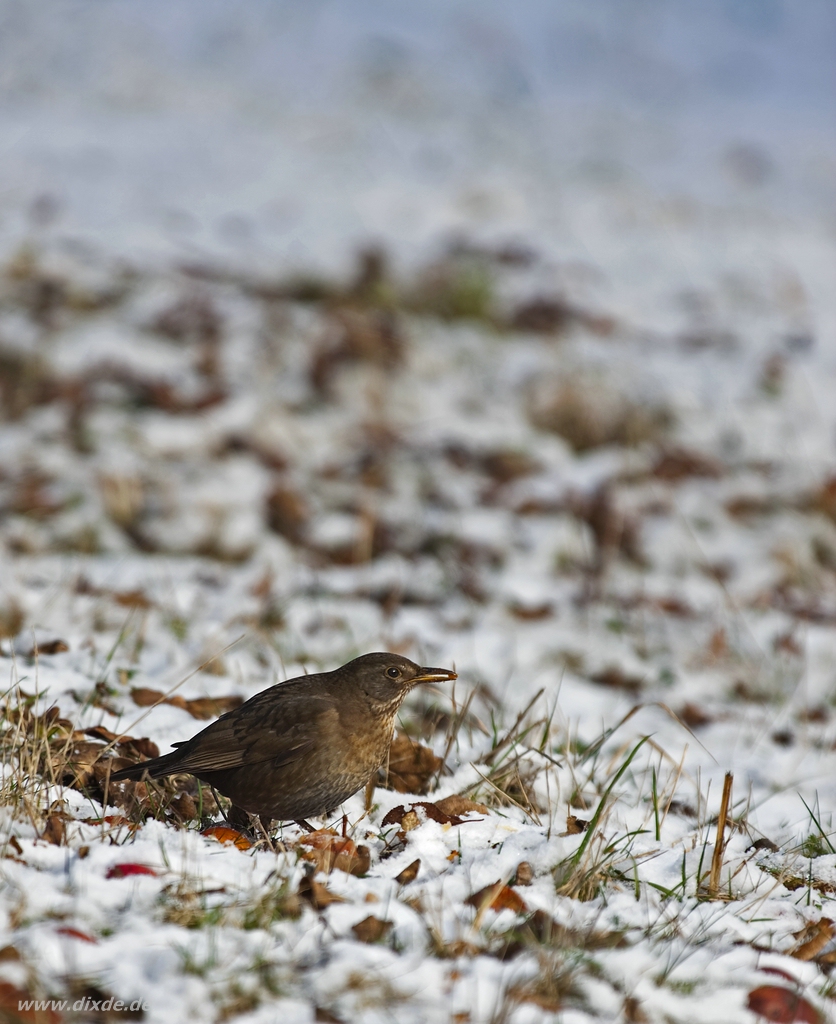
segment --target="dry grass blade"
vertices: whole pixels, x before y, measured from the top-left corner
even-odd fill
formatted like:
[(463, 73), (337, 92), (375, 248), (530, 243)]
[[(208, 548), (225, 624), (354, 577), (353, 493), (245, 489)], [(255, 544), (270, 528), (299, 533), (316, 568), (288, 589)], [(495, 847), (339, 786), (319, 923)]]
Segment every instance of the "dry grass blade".
[(719, 884), (725, 846), (725, 830), (727, 822), (733, 779), (732, 773), (726, 772), (720, 810), (717, 823), (717, 832), (710, 873), (708, 892), (711, 898), (716, 898), (719, 893)]

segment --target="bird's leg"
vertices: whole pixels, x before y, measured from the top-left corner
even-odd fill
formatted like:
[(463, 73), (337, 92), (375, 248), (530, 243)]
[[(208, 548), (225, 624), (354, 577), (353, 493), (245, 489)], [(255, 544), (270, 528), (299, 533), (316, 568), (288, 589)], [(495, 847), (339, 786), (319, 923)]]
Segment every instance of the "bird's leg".
[(365, 788), (365, 809), (366, 813), (371, 811), (373, 798), (376, 786), (376, 771), (370, 778)]
[(309, 822), (304, 819), (294, 819), (295, 824), (310, 834), (316, 830)]
[(346, 814), (343, 814), (342, 819), (342, 837), (344, 840), (347, 836), (347, 824), (348, 820)]

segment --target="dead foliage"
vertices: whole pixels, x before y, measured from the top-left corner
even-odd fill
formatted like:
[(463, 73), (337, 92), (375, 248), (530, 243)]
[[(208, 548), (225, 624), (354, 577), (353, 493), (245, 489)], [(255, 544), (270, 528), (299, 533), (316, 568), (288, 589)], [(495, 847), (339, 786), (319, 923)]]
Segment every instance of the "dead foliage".
[(285, 484), (278, 483), (268, 495), (266, 517), (269, 528), (294, 544), (299, 544), (304, 541), (310, 519), (310, 512), (308, 504), (303, 495), (297, 490)]
[(506, 993), (505, 1002), (511, 1007), (529, 1004), (553, 1014), (565, 1007), (569, 1003), (575, 1004), (582, 1001), (582, 994), (576, 983), (576, 970), (565, 958), (562, 952), (549, 950), (538, 954), (538, 972), (534, 979), (510, 986)]
[(370, 852), (367, 846), (357, 844), (349, 838), (342, 837), (329, 828), (315, 831), (301, 837), (297, 843), (297, 849), (302, 859), (314, 866), (317, 872), (329, 873), (334, 870), (340, 870), (351, 875), (362, 876), (368, 872), (370, 865)]
[(0, 639), (11, 639), (17, 636), (21, 631), (23, 627), (25, 619), (23, 611), (18, 602), (12, 599), (1, 605), (0, 606)]
[(374, 943), (382, 941), (387, 938), (394, 924), (371, 915), (351, 927), (352, 932), (358, 941), (366, 943)]
[(718, 460), (691, 449), (677, 446), (663, 448), (653, 465), (651, 475), (658, 479), (673, 483), (678, 483), (688, 478), (719, 479), (725, 474), (725, 467)]
[(201, 830), (201, 834), (214, 839), (223, 845), (232, 844), (238, 849), (243, 851), (252, 848), (253, 844), (249, 837), (235, 829), (227, 826), (217, 825), (213, 825)]
[(761, 1018), (781, 1024), (795, 1024), (799, 1022), (806, 1024), (822, 1024), (823, 1018), (815, 1008), (799, 994), (783, 986), (771, 985), (763, 985), (750, 991), (747, 1000), (747, 1009)]
[[(399, 805), (391, 809), (384, 817), (381, 823), (383, 827), (396, 824), (405, 832), (411, 831), (427, 820), (432, 820), (444, 825), (461, 825), (466, 819), (458, 815), (444, 811), (438, 804), (422, 801), (407, 805)], [(473, 805), (474, 808), (483, 805)]]
[(163, 692), (143, 687), (131, 689), (131, 696), (134, 703), (141, 707), (150, 707), (159, 704), (167, 704), (184, 710), (197, 720), (206, 720), (220, 716), (241, 706), (246, 699), (239, 695), (235, 695), (213, 698), (209, 697), (186, 699), (179, 695), (167, 696)]
[(648, 442), (661, 440), (674, 424), (672, 414), (666, 406), (635, 402), (623, 395), (616, 393), (602, 383), (577, 379), (566, 378), (538, 382), (530, 392), (528, 410), (531, 423), (539, 429), (560, 435), (575, 453), (583, 453), (608, 445), (634, 447)]
[(314, 352), (309, 371), (310, 381), (315, 391), (322, 396), (329, 395), (335, 375), (342, 366), (360, 362), (377, 366), (384, 370), (393, 370), (403, 359), (404, 343), (396, 318), (390, 310), (380, 309), (359, 309), (343, 306), (330, 311), (325, 336)]
[(526, 913), (528, 909), (524, 901), (515, 890), (500, 880), (477, 891), (465, 900), (465, 904), (477, 908), (477, 919), (487, 910), (499, 912), (503, 910), (510, 910), (516, 914)]
[(552, 617), (555, 613), (554, 605), (550, 601), (535, 602), (529, 603), (519, 600), (513, 600), (507, 606), (508, 612), (515, 618), (521, 621), (541, 621)]
[(403, 732), (398, 731), (389, 751), (388, 772), (380, 783), (383, 787), (397, 792), (423, 794), (427, 792), (431, 783), (443, 765), (443, 760), (429, 748), (413, 740)]
[(636, 565), (645, 566), (646, 560), (641, 546), (640, 523), (637, 517), (624, 511), (619, 501), (614, 484), (606, 480), (589, 495), (575, 494), (570, 496), (568, 504), (570, 511), (590, 528), (595, 544), (594, 558), (590, 567), (595, 575), (601, 575), (616, 557), (620, 555)]
[(511, 313), (508, 326), (513, 330), (549, 335), (558, 335), (564, 333), (571, 327), (577, 325), (585, 328), (598, 335), (607, 336), (614, 332), (617, 323), (609, 316), (592, 314), (557, 296), (535, 296), (519, 304)]
[(612, 689), (623, 691), (633, 695), (638, 694), (644, 686), (645, 678), (628, 674), (620, 666), (608, 666), (601, 671), (587, 676), (592, 683)]
[(532, 883), (534, 876), (533, 868), (528, 861), (521, 861), (518, 865), (514, 876), (511, 882), (511, 885), (528, 886)]
[(824, 480), (822, 484), (814, 491), (809, 500), (809, 507), (836, 522), (836, 476), (831, 476)]
[(569, 814), (566, 818), (566, 831), (560, 835), (571, 835), (580, 834), (586, 831), (590, 824), (589, 820), (582, 819), (576, 816)]
[(408, 885), (416, 879), (420, 869), (421, 863), (420, 858), (413, 861), (395, 877), (395, 881), (401, 886)]
[(678, 716), (689, 728), (694, 729), (700, 728), (710, 724), (716, 719), (694, 702), (686, 702), (678, 712)]
[(506, 959), (544, 947), (556, 950), (571, 950), (590, 951), (626, 947), (627, 941), (623, 932), (615, 930), (611, 931), (600, 931), (593, 928), (573, 928), (560, 924), (545, 911), (537, 910), (523, 922), (503, 934), (502, 943), (497, 952), (501, 958)]
[(797, 941), (795, 948), (790, 952), (791, 956), (804, 961), (814, 961), (821, 963), (836, 964), (836, 950), (821, 955), (827, 946), (831, 944), (836, 934), (836, 926), (831, 918), (823, 917), (819, 921), (810, 923), (794, 935)]
[(100, 725), (80, 731), (54, 707), (39, 715), (33, 714), (34, 699), (18, 689), (3, 706), (0, 752), (12, 766), (11, 784), (0, 791), (0, 795), (6, 803), (24, 810), (31, 820), (43, 820), (42, 835), (48, 842), (59, 843), (64, 841), (62, 830), (69, 819), (58, 806), (44, 812), (43, 801), (47, 786), (66, 786), (79, 790), (97, 803), (116, 805), (125, 814), (124, 822), (116, 820), (116, 816), (94, 820), (104, 826), (134, 828), (148, 817), (167, 818), (179, 824), (218, 810), (209, 790), (202, 791), (193, 776), (177, 776), (154, 783), (138, 782), (111, 782), (111, 775), (116, 770), (159, 755), (159, 748), (148, 738), (117, 734)]
[(347, 902), (344, 898), (334, 893), (323, 883), (316, 880), (313, 874), (306, 873), (300, 881), (297, 894), (299, 899), (305, 901), (316, 910), (321, 910), (334, 903), (342, 903)]

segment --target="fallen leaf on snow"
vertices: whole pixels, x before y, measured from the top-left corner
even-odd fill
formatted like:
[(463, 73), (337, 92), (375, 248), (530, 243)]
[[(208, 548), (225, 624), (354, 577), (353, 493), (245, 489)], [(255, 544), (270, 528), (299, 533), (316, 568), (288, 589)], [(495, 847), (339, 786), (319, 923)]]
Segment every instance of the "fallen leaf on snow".
[(463, 815), (472, 812), (476, 812), (484, 814), (488, 813), (488, 809), (486, 805), (471, 800), (459, 795), (455, 794), (436, 801), (435, 805), (442, 813), (453, 816)]
[(138, 875), (157, 876), (157, 871), (146, 865), (138, 863), (128, 862), (114, 865), (109, 868), (106, 874), (106, 879), (118, 879)]
[(496, 883), (484, 887), (466, 899), (465, 903), (476, 908), (479, 912), (487, 908), (498, 912), (507, 909), (519, 914), (527, 912), (527, 906), (523, 899), (510, 887), (497, 880)]
[(168, 697), (163, 692), (143, 687), (136, 687), (131, 690), (131, 696), (134, 702), (141, 707), (149, 707), (161, 703), (176, 707), (186, 711), (196, 719), (205, 720), (218, 716), (241, 706), (244, 702), (244, 698), (239, 695), (230, 695), (225, 697), (211, 698), (196, 698), (188, 700), (179, 695)]
[(752, 990), (748, 996), (747, 1007), (751, 1012), (777, 1024), (794, 1024), (798, 1022), (805, 1024), (821, 1024), (822, 1017), (809, 1003), (796, 993), (782, 986), (765, 985)]
[(405, 733), (398, 733), (390, 748), (389, 759), (389, 770), (384, 786), (399, 792), (422, 794), (426, 792), (429, 783), (443, 765), (443, 759), (434, 754), (431, 749), (412, 740)]
[(97, 943), (97, 939), (75, 928), (67, 926), (57, 928), (57, 933), (61, 935), (89, 943), (93, 944)]
[(420, 869), (421, 862), (419, 858), (409, 864), (395, 877), (395, 881), (400, 885), (406, 885), (415, 880)]
[(342, 903), (347, 901), (331, 891), (326, 886), (311, 876), (306, 875), (299, 881), (298, 896), (306, 901), (315, 909), (320, 910), (333, 903)]
[(251, 848), (253, 844), (249, 838), (242, 833), (230, 827), (219, 825), (212, 825), (202, 830), (201, 834), (205, 836), (210, 837), (225, 845), (230, 843), (240, 850), (246, 850)]
[(56, 813), (52, 813), (47, 819), (46, 825), (41, 837), (51, 844), (59, 846), (63, 844), (65, 836), (65, 825), (62, 816)]
[(582, 819), (572, 815), (567, 815), (566, 821), (567, 827), (566, 832), (561, 835), (573, 835), (583, 833), (588, 827), (590, 823), (588, 820)]
[(356, 844), (350, 838), (342, 837), (329, 829), (315, 831), (304, 836), (298, 841), (301, 857), (305, 860), (315, 864), (317, 870), (329, 874), (334, 868), (358, 876), (367, 873), (370, 866), (370, 852), (366, 846)]
[(461, 824), (466, 820), (456, 815), (446, 812), (436, 803), (422, 801), (409, 805), (399, 805), (391, 809), (382, 820), (382, 826), (397, 824), (405, 831), (410, 831), (428, 819), (433, 820), (441, 824), (449, 824), (456, 825)]
[(377, 942), (385, 938), (389, 933), (393, 927), (392, 922), (382, 920), (374, 916), (370, 915), (352, 927), (352, 931), (358, 940), (365, 943), (372, 943)]
[(532, 867), (530, 863), (526, 861), (521, 861), (517, 867), (514, 879), (512, 884), (523, 886), (527, 886), (531, 884), (534, 876)]
[(833, 938), (836, 933), (836, 926), (831, 919), (824, 917), (817, 922), (809, 925), (794, 935), (798, 939), (799, 943), (791, 953), (794, 958), (805, 961), (814, 960)]

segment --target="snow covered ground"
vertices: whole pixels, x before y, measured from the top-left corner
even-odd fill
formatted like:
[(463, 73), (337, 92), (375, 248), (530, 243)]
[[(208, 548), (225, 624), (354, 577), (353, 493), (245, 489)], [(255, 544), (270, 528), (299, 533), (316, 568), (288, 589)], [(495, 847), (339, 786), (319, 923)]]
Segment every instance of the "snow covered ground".
[[(440, 1022), (828, 1020), (833, 992), (836, 764), (836, 244), (826, 55), (834, 23), (829, 5), (734, 4), (608, 7), (597, 15), (581, 4), (313, 4), (177, 4), (3, 3), (0, 201), (0, 627), (4, 689), (0, 886), (0, 1012), (13, 1021), (72, 1019), (73, 1011), (18, 1011), (18, 998), (143, 1001), (144, 1011), (79, 1010), (76, 1019)], [(458, 669), (456, 687), (411, 696), (400, 725), (418, 747), (411, 778), (351, 799), (313, 844), (285, 825), (271, 842), (225, 844), (204, 829), (214, 801), (185, 777), (161, 787), (108, 786), (107, 756), (137, 758), (190, 736), (227, 705), (289, 676), (331, 668), (372, 649)], [(726, 773), (734, 775), (726, 831), (717, 830)]]

